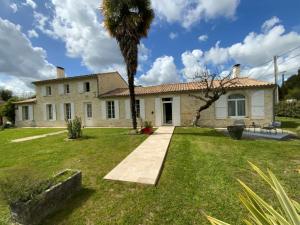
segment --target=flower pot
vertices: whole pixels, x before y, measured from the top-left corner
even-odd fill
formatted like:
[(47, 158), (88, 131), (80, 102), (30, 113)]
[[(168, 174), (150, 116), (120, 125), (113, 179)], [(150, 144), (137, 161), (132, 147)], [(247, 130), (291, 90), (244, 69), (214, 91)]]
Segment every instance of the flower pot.
[(144, 128), (140, 131), (144, 134), (148, 134), (149, 135), (153, 134), (153, 128)]
[[(34, 198), (26, 202), (17, 202), (10, 205), (11, 217), (13, 222), (24, 225), (33, 225), (40, 224), (43, 219), (61, 208), (65, 202), (73, 196), (77, 192), (81, 189), (82, 181), (82, 175), (80, 171), (75, 171), (73, 175), (61, 182), (56, 184), (43, 192)], [(56, 177), (60, 176), (70, 170), (66, 170), (54, 176)]]
[(236, 140), (240, 140), (242, 137), (244, 129), (244, 128), (245, 127), (236, 125), (234, 126), (228, 126), (227, 129), (229, 134), (231, 138)]

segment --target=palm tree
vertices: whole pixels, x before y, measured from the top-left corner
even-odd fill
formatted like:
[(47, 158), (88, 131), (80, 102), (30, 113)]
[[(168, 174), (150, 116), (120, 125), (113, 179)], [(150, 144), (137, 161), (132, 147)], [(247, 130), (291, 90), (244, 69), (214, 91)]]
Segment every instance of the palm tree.
[(138, 64), (138, 46), (140, 43), (140, 39), (147, 36), (151, 23), (154, 17), (154, 13), (152, 9), (150, 0), (103, 0), (102, 7), (101, 9), (104, 16), (104, 24), (106, 28), (112, 37), (116, 38), (127, 67), (127, 72), (131, 106), (131, 110), (133, 129), (137, 129), (136, 111), (135, 104), (134, 77), (136, 73)]

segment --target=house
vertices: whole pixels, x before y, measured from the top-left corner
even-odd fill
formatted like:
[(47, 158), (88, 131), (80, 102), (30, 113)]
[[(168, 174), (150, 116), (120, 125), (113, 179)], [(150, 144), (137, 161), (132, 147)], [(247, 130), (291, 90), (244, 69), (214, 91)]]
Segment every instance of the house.
[[(65, 77), (63, 68), (57, 67), (57, 79), (44, 80), (33, 82), (36, 90), (36, 98), (18, 102), (16, 104), (16, 126), (21, 127), (60, 127), (65, 126), (65, 119), (72, 119), (76, 116), (82, 117), (83, 126), (92, 127), (127, 127), (131, 126), (131, 118), (129, 93), (127, 84), (118, 72), (105, 73), (71, 77)], [(223, 127), (232, 124), (235, 119), (243, 119), (247, 125), (253, 122), (260, 124), (268, 123), (273, 120), (273, 99), (275, 86), (271, 83), (248, 78), (240, 77), (240, 69), (238, 64), (234, 74), (239, 80), (239, 85), (232, 88), (229, 88), (227, 94), (223, 96), (208, 109), (202, 112), (200, 121), (200, 125), (212, 127)], [(201, 87), (198, 82), (191, 82), (189, 83), (183, 83), (165, 84), (154, 86), (135, 88), (136, 96), (136, 105), (138, 116), (143, 120), (151, 121), (156, 126), (166, 125), (183, 126), (187, 126), (191, 125), (197, 109), (203, 103), (199, 100), (189, 95), (201, 93)]]

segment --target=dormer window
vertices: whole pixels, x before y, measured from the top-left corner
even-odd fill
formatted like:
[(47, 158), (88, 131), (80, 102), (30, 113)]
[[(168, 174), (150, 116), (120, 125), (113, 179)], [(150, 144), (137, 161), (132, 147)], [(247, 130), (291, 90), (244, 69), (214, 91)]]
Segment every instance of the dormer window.
[(85, 82), (84, 85), (84, 91), (86, 92), (90, 92), (90, 82)]
[(52, 95), (52, 91), (51, 86), (46, 86), (46, 96), (51, 96)]

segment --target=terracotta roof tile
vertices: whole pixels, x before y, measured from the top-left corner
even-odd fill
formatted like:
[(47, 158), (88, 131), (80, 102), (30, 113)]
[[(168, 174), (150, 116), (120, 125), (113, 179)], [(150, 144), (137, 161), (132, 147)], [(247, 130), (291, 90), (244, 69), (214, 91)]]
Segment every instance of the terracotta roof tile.
[[(175, 92), (194, 91), (198, 91), (205, 88), (203, 84), (204, 83), (196, 82), (190, 82), (188, 83), (184, 83), (164, 84), (155, 86), (141, 87), (136, 87), (135, 90), (135, 94), (138, 95), (148, 95), (153, 94), (168, 93)], [(273, 87), (274, 85), (273, 83), (247, 78), (239, 78), (238, 83), (238, 84), (231, 88), (243, 88), (264, 87)], [(99, 97), (107, 97), (124, 96), (128, 96), (130, 91), (126, 88), (120, 88), (103, 94)], [(219, 85), (218, 84), (218, 81), (214, 81), (216, 82), (215, 86)]]

